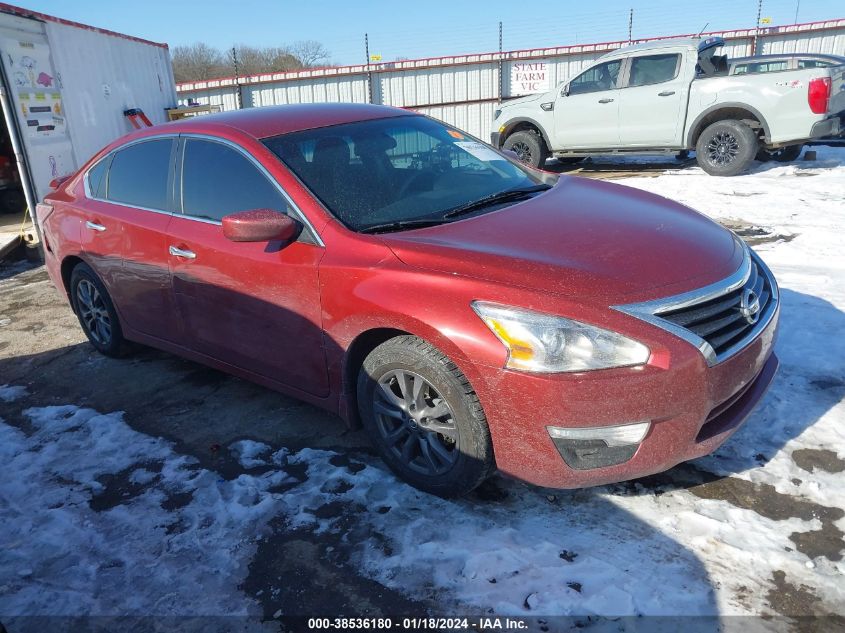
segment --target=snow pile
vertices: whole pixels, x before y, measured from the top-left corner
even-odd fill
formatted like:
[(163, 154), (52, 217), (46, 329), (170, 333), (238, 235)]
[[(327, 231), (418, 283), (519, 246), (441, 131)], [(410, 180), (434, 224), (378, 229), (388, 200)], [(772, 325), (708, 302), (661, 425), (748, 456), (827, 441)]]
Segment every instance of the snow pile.
[(0, 386), (0, 401), (8, 403), (13, 402), (28, 395), (28, 390), (22, 386), (13, 386), (6, 384)]
[(254, 543), (266, 524), (279, 511), (276, 502), (265, 490), (288, 479), (278, 470), (261, 477), (242, 476), (230, 481), (221, 480), (215, 473), (198, 468), (194, 459), (176, 454), (168, 442), (132, 431), (119, 414), (101, 415), (89, 409), (63, 406), (25, 410), (35, 431), (30, 436), (0, 421), (0, 457), (5, 473), (0, 488), (0, 614), (98, 615), (109, 614), (144, 615), (229, 615), (255, 613), (255, 606), (234, 588), (246, 574)]

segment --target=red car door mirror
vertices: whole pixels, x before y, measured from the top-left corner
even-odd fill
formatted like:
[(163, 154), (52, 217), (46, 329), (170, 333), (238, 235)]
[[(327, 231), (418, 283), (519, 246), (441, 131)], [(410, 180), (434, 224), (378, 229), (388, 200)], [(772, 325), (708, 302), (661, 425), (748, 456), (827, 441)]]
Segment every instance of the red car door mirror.
[(295, 238), (300, 229), (299, 223), (288, 215), (268, 209), (256, 209), (236, 213), (225, 216), (222, 220), (223, 235), (228, 239), (237, 242), (258, 242), (276, 240), (287, 242)]

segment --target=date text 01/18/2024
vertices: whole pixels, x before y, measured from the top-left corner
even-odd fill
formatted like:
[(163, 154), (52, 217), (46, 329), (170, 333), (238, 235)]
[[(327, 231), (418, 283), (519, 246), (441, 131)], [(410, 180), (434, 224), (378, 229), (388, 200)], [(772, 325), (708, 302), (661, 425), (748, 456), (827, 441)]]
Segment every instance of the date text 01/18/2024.
[(517, 618), (484, 617), (480, 618), (410, 617), (395, 620), (388, 618), (308, 618), (308, 630), (354, 630), (385, 631), (398, 629), (406, 631), (439, 630), (471, 630), (484, 631), (507, 630), (526, 630), (529, 626), (524, 620)]

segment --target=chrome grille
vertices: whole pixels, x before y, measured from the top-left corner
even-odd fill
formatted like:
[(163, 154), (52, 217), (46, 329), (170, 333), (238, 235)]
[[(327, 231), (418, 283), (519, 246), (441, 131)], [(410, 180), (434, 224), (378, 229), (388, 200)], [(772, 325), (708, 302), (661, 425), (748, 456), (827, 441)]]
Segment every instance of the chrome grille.
[(759, 257), (736, 238), (738, 247), (743, 249), (744, 257), (740, 268), (728, 278), (703, 288), (667, 298), (642, 303), (613, 306), (618, 310), (668, 331), (696, 346), (711, 366), (728, 359), (751, 343), (777, 317), (779, 300), (777, 284), (771, 273)]
[(753, 330), (761, 315), (765, 314), (768, 305), (772, 298), (772, 290), (771, 283), (752, 258), (749, 277), (742, 286), (722, 296), (683, 308), (654, 313), (655, 315), (687, 329), (697, 336), (707, 341), (717, 355), (724, 353)]

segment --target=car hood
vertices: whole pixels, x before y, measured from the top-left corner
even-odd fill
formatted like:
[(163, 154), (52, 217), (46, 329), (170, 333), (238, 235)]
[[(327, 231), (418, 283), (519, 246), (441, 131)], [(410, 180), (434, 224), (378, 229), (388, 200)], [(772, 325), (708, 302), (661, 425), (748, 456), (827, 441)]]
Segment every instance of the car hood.
[(382, 235), (387, 245), (401, 261), (409, 266), (533, 289), (570, 298), (600, 298), (608, 304), (644, 301), (669, 296), (714, 283), (734, 273), (741, 265), (744, 246), (730, 231), (683, 205), (644, 191), (606, 182), (563, 176), (553, 188), (531, 199), (489, 213), (434, 227)]
[(537, 93), (514, 99), (511, 99), (501, 104), (500, 108), (504, 111), (513, 106), (517, 106), (534, 102), (540, 100), (550, 94), (548, 93)]

